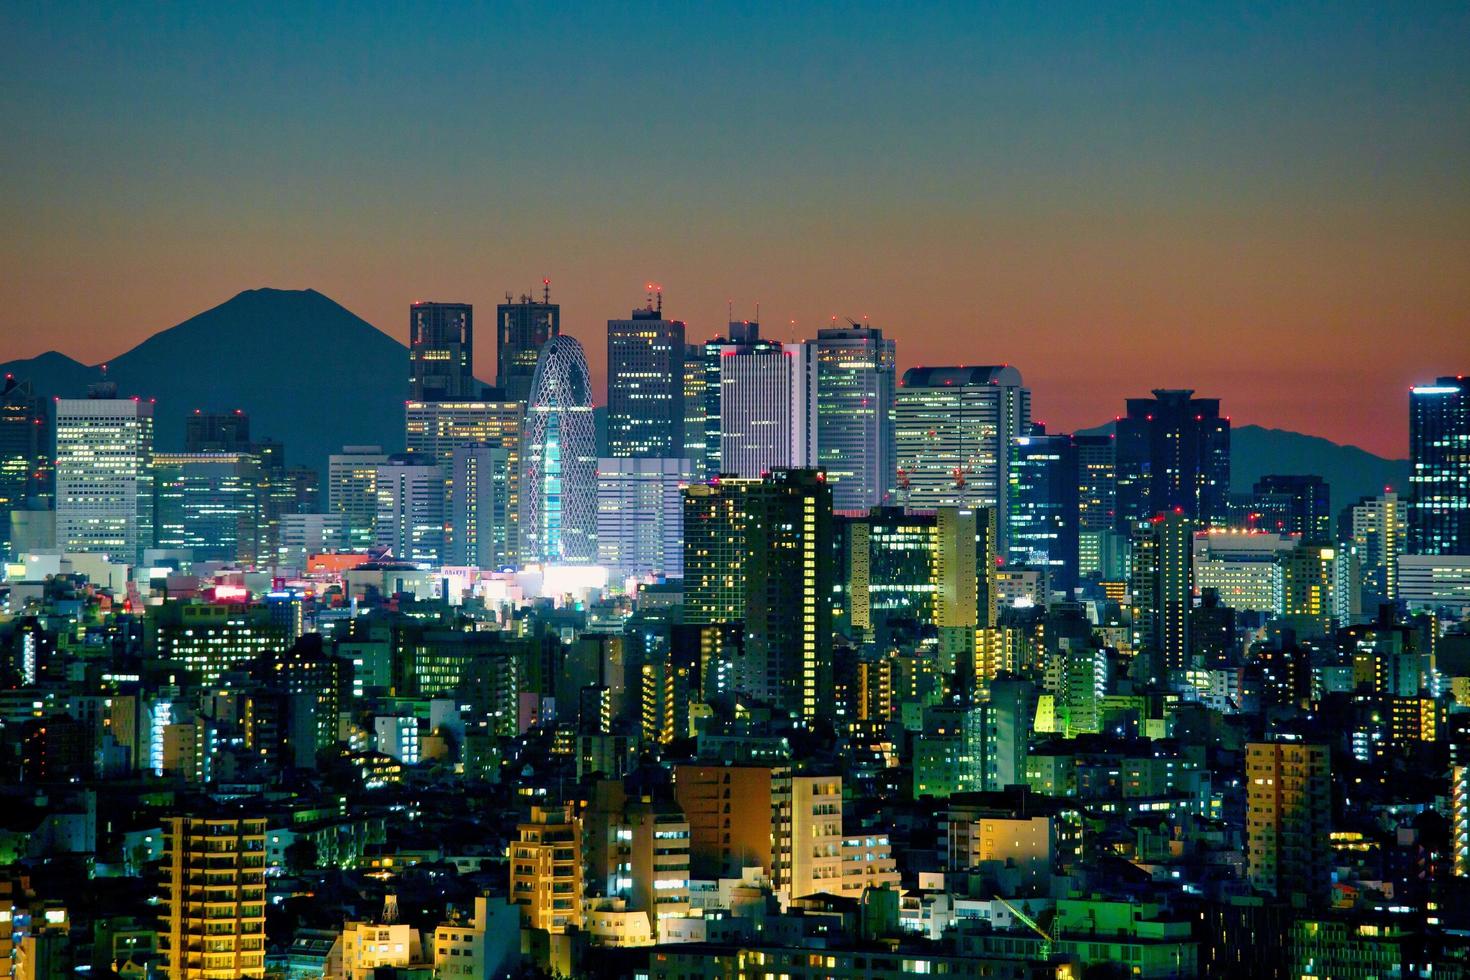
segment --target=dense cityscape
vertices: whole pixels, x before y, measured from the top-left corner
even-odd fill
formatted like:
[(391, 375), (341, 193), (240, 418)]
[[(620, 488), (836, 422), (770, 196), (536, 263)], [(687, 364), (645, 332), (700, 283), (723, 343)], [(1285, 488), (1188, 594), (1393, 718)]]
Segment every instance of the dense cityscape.
[[(1088, 432), (1057, 433), (1038, 423), (1021, 365), (898, 367), (895, 339), (864, 319), (835, 321), (804, 341), (774, 341), (745, 319), (704, 340), (664, 310), (662, 290), (606, 326), (607, 390), (594, 391), (582, 342), (563, 328), (549, 283), (494, 307), (495, 384), (474, 379), (474, 350), (487, 334), (470, 303), (414, 302), (407, 313), (407, 378), (400, 444), (341, 446), (320, 473), (232, 405), (162, 405), (97, 373), (86, 391), (41, 390), (26, 377), (6, 377), (0, 402), (0, 772), (0, 976), (20, 978), (719, 977), (1441, 977), (1470, 970), (1470, 381), (1458, 375), (1419, 379), (1398, 406), (1411, 448), (1409, 484), (1349, 500), (1314, 472), (1274, 472), (1233, 493), (1229, 392), (1118, 392), (1116, 421)], [(183, 417), (183, 445), (157, 445), (154, 424), (164, 410)]]

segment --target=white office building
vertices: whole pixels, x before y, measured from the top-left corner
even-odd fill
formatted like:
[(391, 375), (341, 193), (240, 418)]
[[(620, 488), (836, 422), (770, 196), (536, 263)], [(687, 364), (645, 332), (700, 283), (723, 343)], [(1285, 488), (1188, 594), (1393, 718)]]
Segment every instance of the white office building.
[(598, 464), (598, 563), (606, 568), (613, 579), (634, 575), (662, 575), (669, 578), (683, 578), (683, 512), (682, 489), (694, 481), (694, 463), (683, 458), (601, 458)]
[(152, 464), (154, 423), (152, 402), (133, 398), (57, 399), (55, 480), (56, 544), (64, 552), (104, 553), (131, 564), (139, 564), (144, 550), (153, 546), (154, 497)]
[(898, 459), (898, 503), (915, 510), (931, 510), (941, 506), (994, 507), (997, 517), (998, 552), (1004, 553), (1008, 537), (1010, 463), (1016, 437), (1028, 432), (1030, 420), (1030, 395), (1017, 368), (1007, 366), (913, 368), (906, 371), (896, 396), (894, 428)]
[(376, 543), (401, 561), (442, 564), (445, 542), (445, 521), (444, 470), (437, 465), (422, 465), (404, 461), (392, 461), (376, 469), (377, 512), (376, 517)]
[(720, 347), (720, 472), (746, 478), (757, 478), (776, 469), (812, 467), (818, 464), (816, 345), (799, 343), (785, 344), (762, 341), (751, 344)]

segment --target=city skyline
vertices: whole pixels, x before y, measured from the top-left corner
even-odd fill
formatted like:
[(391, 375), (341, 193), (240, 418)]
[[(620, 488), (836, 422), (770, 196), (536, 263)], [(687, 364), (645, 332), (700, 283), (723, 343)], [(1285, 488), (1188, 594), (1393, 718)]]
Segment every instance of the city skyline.
[[(343, 301), (395, 339), (414, 298), (490, 304), (550, 277), (570, 333), (586, 341), (596, 391), (606, 375), (599, 326), (634, 303), (650, 278), (666, 286), (669, 311), (701, 339), (718, 331), (729, 302), (780, 341), (864, 314), (899, 345), (899, 369), (949, 363), (953, 333), (965, 331), (967, 361), (1021, 365), (1051, 429), (1068, 431), (1118, 415), (1115, 392), (1179, 386), (1226, 398), (1236, 421), (1306, 432), (1401, 459), (1408, 433), (1388, 407), (1459, 352), (1470, 326), (1470, 200), (1461, 177), (1470, 158), (1464, 9), (1431, 4), (1239, 14), (1208, 6), (1109, 14), (1077, 6), (1045, 12), (813, 7), (790, 15), (499, 10), (408, 15), (305, 14), (287, 24), (231, 12), (23, 10), (3, 14), (12, 133), (0, 161), (11, 178), (0, 288), (0, 357), (29, 357), (53, 348), (94, 364), (242, 289), (310, 286)], [(600, 50), (660, 54), (609, 74)], [(476, 377), (496, 376), (488, 338), (475, 356)], [(416, 73), (416, 51), (434, 54), (439, 72)], [(564, 68), (551, 76), (528, 68), (547, 56)], [(1415, 345), (1390, 342), (1411, 328)]]

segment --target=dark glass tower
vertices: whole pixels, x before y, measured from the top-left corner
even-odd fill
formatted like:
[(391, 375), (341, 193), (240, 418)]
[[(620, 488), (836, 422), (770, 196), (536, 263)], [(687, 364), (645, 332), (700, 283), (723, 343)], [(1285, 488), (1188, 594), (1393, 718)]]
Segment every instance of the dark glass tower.
[(1044, 569), (1049, 573), (1052, 591), (1069, 595), (1078, 582), (1078, 455), (1071, 436), (1063, 434), (1046, 434), (1043, 426), (1033, 425), (1031, 434), (1016, 438), (1010, 469), (1010, 536), (1007, 551), (1007, 564)]
[(1219, 415), (1219, 399), (1195, 398), (1192, 390), (1155, 389), (1152, 398), (1128, 398), (1126, 416), (1116, 422), (1116, 464), (1117, 528), (1126, 532), (1136, 523), (1162, 513), (1175, 511), (1204, 525), (1223, 524), (1227, 518), (1230, 478), (1230, 420)]
[(255, 448), (250, 436), (249, 416), (241, 410), (230, 412), (206, 412), (197, 410), (185, 419), (185, 452), (192, 453), (217, 452), (252, 452)]
[(469, 400), (477, 396), (473, 376), (473, 318), (471, 304), (419, 302), (410, 307), (410, 401), (436, 401)]
[(1300, 534), (1306, 542), (1326, 542), (1332, 539), (1332, 517), (1330, 507), (1330, 487), (1319, 475), (1265, 475), (1253, 486), (1253, 513), (1259, 515), (1252, 524), (1255, 528), (1271, 532)]
[(560, 334), (560, 306), (549, 301), (549, 281), (544, 281), (542, 301), (538, 302), (528, 295), (523, 295), (514, 303), (510, 294), (506, 294), (506, 302), (497, 306), (497, 370), (496, 385), (503, 393), (502, 397), (508, 401), (526, 402), (529, 396), (538, 356), (542, 346)]
[(0, 383), (0, 560), (11, 558), (11, 512), (24, 506), (27, 499), (44, 493), (43, 478), (49, 469), (48, 460), (49, 435), (46, 408), (42, 400), (34, 394), (31, 384), (7, 375)]
[(1470, 555), (1470, 383), (1462, 376), (1438, 378), (1433, 384), (1412, 387), (1410, 398), (1411, 499), (1408, 520), (1408, 553), (1430, 555)]
[(653, 304), (632, 312), (628, 320), (608, 320), (607, 449), (610, 457), (639, 458), (681, 458), (685, 451), (684, 428), (685, 413), (684, 382), (686, 348), (684, 322), (663, 318), (660, 302), (657, 309)]

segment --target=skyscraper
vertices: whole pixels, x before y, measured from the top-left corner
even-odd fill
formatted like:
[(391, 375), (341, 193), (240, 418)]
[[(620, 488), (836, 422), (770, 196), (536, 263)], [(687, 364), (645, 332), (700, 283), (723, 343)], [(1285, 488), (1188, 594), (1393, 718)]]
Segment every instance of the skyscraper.
[(378, 503), (376, 521), (376, 545), (389, 550), (396, 559), (440, 565), (445, 553), (445, 478), (443, 469), (436, 464), (416, 462), (411, 456), (391, 457), (387, 464), (377, 466), (376, 489)]
[(265, 974), (266, 818), (178, 816), (168, 818), (164, 823), (163, 888), (160, 898), (159, 948), (168, 980), (220, 977), (264, 978)]
[(745, 497), (762, 482), (758, 479), (714, 478), (708, 482), (688, 486), (683, 493), (684, 556), (683, 561), (685, 621), (692, 624), (738, 623), (745, 619), (746, 535), (747, 517)]
[(11, 558), (11, 512), (25, 504), (26, 500), (42, 491), (42, 476), (49, 453), (49, 437), (45, 404), (35, 395), (30, 383), (19, 381), (7, 374), (0, 384), (0, 562)]
[(1269, 532), (1299, 534), (1307, 542), (1324, 542), (1332, 540), (1332, 518), (1330, 506), (1330, 488), (1319, 475), (1264, 475), (1253, 486), (1253, 512), (1260, 515), (1254, 523), (1255, 527)]
[(506, 400), (524, 403), (528, 399), (540, 348), (560, 334), (560, 306), (549, 301), (549, 280), (543, 280), (543, 299), (538, 303), (530, 295), (523, 295), (514, 303), (510, 294), (506, 293), (506, 302), (497, 306), (497, 370), (496, 385)]
[(153, 541), (153, 403), (135, 398), (117, 398), (99, 386), (99, 397), (56, 400), (56, 542), (65, 551), (104, 552), (135, 565)]
[(1116, 508), (1115, 469), (1115, 437), (1109, 434), (1099, 435), (1073, 434), (1072, 441), (1077, 454), (1078, 472), (1078, 525), (1080, 531), (1112, 530), (1115, 526), (1114, 512)]
[(693, 465), (688, 459), (628, 459), (606, 458), (598, 460), (597, 521), (598, 561), (615, 577), (656, 574), (678, 579), (683, 573), (683, 489), (693, 482)]
[(1362, 572), (1364, 609), (1372, 613), (1380, 603), (1391, 602), (1397, 598), (1398, 560), (1404, 549), (1406, 536), (1404, 505), (1395, 492), (1387, 489), (1381, 496), (1365, 499), (1351, 508), (1350, 540), (1358, 549)]
[(694, 476), (701, 481), (711, 475), (708, 470), (707, 416), (708, 408), (707, 374), (704, 358), (704, 347), (699, 344), (686, 344), (685, 352), (683, 389), (684, 401), (684, 449), (680, 455), (694, 464)]
[(342, 452), (329, 455), (328, 497), (327, 508), (329, 513), (340, 515), (345, 519), (349, 546), (354, 550), (364, 550), (376, 543), (376, 525), (378, 509), (377, 482), (377, 468), (388, 463), (391, 457), (378, 446), (345, 446)]
[(1284, 901), (1298, 894), (1311, 903), (1321, 903), (1329, 897), (1333, 859), (1330, 841), (1332, 802), (1329, 750), (1325, 745), (1271, 742), (1247, 744), (1246, 756), (1248, 872), (1252, 887)]
[(574, 337), (558, 336), (542, 347), (532, 383), (523, 430), (520, 495), (519, 547), (524, 562), (564, 564), (593, 563), (596, 559), (596, 443), (590, 382), (584, 352)]
[[(705, 428), (704, 441), (706, 456), (704, 475), (707, 479), (717, 476), (721, 471), (721, 382), (722, 358), (729, 348), (749, 348), (759, 343), (759, 323), (755, 321), (730, 321), (725, 333), (707, 340), (694, 351), (694, 344), (686, 357), (698, 357), (703, 380), (686, 386), (691, 391), (702, 388), (704, 395), (703, 415)], [(686, 430), (686, 441), (690, 436)]]
[(1026, 431), (1030, 421), (1030, 394), (1018, 370), (1009, 366), (968, 367), (913, 368), (906, 372), (896, 396), (895, 435), (898, 458), (898, 495), (900, 504), (916, 509), (932, 509), (943, 505), (996, 508), (999, 541), (1007, 541), (1010, 466), (1015, 438)]
[(1172, 511), (1136, 525), (1130, 575), (1130, 591), (1135, 653), (1148, 659), (1149, 675), (1161, 680), (1169, 671), (1189, 668), (1191, 651), (1189, 625), (1193, 591), (1193, 549), (1195, 522), (1182, 514)]
[(646, 308), (632, 311), (629, 319), (607, 321), (607, 439), (608, 455), (617, 458), (680, 458), (685, 450), (684, 418), (685, 414), (684, 388), (685, 326), (682, 321), (665, 319), (661, 312), (661, 293), (656, 308), (652, 300)]
[(458, 446), (451, 453), (450, 506), (447, 549), (448, 563), (487, 569), (499, 569), (515, 563), (513, 526), (515, 514), (511, 490), (515, 468), (511, 453), (503, 448), (482, 444)]
[(745, 603), (746, 653), (753, 663), (756, 696), (794, 712), (806, 720), (832, 714), (832, 586), (833, 516), (830, 490), (821, 471), (809, 469), (774, 470), (746, 495), (746, 599)]
[(1078, 581), (1078, 457), (1070, 435), (1047, 434), (1043, 426), (1033, 425), (1031, 434), (1017, 437), (1010, 472), (1010, 535), (1006, 564), (1044, 569), (1049, 573), (1051, 592), (1069, 595)]
[(1117, 523), (1124, 532), (1135, 522), (1176, 510), (1204, 525), (1223, 524), (1227, 519), (1230, 479), (1230, 421), (1219, 414), (1219, 399), (1195, 398), (1192, 390), (1155, 389), (1152, 398), (1128, 398), (1126, 415), (1116, 422)]
[[(453, 496), (454, 455), (460, 448), (491, 447), (504, 451), (508, 457), (509, 481), (504, 491), (508, 494), (509, 522), (497, 532), (505, 534), (509, 551), (503, 562), (513, 563), (518, 550), (517, 528), (519, 513), (520, 448), (525, 408), (524, 402), (508, 400), (473, 400), (430, 402), (408, 401), (405, 406), (405, 446), (409, 456), (438, 464), (446, 477), (446, 513), (452, 517), (455, 512), (449, 502)], [(456, 537), (456, 529), (450, 528), (451, 541)]]
[(1470, 555), (1470, 383), (1462, 376), (1438, 378), (1433, 384), (1413, 387), (1410, 396), (1410, 424), (1411, 498), (1408, 510), (1408, 553), (1419, 555)]
[(826, 471), (836, 510), (864, 510), (890, 501), (896, 478), (896, 453), (893, 418), (895, 391), (896, 343), (884, 339), (881, 329), (856, 325), (819, 329), (815, 343), (817, 364), (817, 430), (818, 464)]
[(807, 344), (784, 344), (758, 340), (752, 343), (722, 345), (719, 354), (719, 407), (720, 453), (719, 472), (744, 477), (756, 477), (777, 469), (814, 466), (817, 452), (817, 420), (815, 347)]
[(241, 410), (226, 412), (207, 412), (197, 409), (185, 419), (185, 453), (235, 452), (252, 452), (255, 447), (251, 440), (249, 416)]
[(248, 452), (213, 452), (155, 453), (153, 457), (155, 545), (159, 548), (190, 548), (194, 561), (253, 562), (266, 560), (262, 552), (263, 480), (258, 459)]
[(410, 400), (418, 401), (468, 400), (477, 396), (473, 374), (473, 318), (471, 305), (458, 303), (415, 302), (410, 309)]

